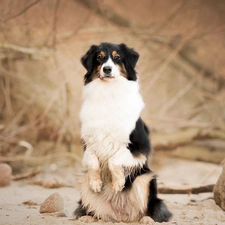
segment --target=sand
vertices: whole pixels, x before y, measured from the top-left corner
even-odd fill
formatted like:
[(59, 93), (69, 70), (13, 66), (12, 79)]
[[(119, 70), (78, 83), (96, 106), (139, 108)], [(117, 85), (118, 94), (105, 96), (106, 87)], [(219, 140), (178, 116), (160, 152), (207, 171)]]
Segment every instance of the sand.
[[(27, 180), (22, 181), (13, 181), (10, 186), (0, 188), (0, 225), (30, 225), (45, 224), (49, 225), (66, 224), (85, 224), (78, 220), (73, 220), (72, 213), (76, 206), (76, 203), (79, 199), (79, 191), (72, 187), (64, 187), (52, 189), (48, 189), (37, 185), (30, 185)], [(202, 193), (197, 195), (179, 194), (160, 194), (160, 197), (165, 200), (166, 203), (173, 214), (171, 221), (163, 224), (170, 224), (187, 225), (191, 224), (214, 225), (220, 225), (225, 224), (225, 212), (220, 207), (216, 205), (213, 199), (213, 193)], [(159, 182), (169, 185), (173, 180), (173, 185), (188, 183), (197, 183), (201, 178), (201, 182), (216, 182), (222, 167), (215, 165), (207, 165), (199, 163), (190, 165), (190, 162), (182, 161), (176, 164), (176, 173), (174, 173), (174, 168), (168, 169), (168, 165), (173, 162), (167, 159), (164, 164), (167, 169), (159, 170)], [(40, 214), (39, 211), (41, 203), (50, 195), (55, 192), (59, 193), (64, 198), (64, 214), (54, 213), (56, 214)], [(112, 224), (111, 222), (105, 223), (103, 221), (99, 221), (93, 224)], [(186, 168), (187, 171), (179, 172), (182, 168)], [(173, 171), (173, 175), (171, 176), (170, 172)], [(195, 171), (193, 165), (196, 166)], [(190, 170), (190, 174), (186, 173)], [(126, 223), (118, 223), (122, 225)], [(131, 223), (135, 225), (139, 223)]]

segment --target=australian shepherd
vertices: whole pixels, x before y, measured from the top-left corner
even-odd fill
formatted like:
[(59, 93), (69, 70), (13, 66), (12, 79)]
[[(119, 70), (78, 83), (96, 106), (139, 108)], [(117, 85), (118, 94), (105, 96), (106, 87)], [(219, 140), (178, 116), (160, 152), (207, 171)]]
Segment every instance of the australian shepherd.
[(168, 221), (172, 215), (168, 210), (163, 201), (157, 197), (157, 189), (156, 178), (153, 172), (148, 168), (148, 158), (151, 148), (149, 137), (149, 130), (141, 118), (140, 115), (144, 107), (144, 103), (140, 92), (140, 88), (135, 67), (139, 57), (138, 53), (124, 44), (101, 43), (99, 46), (95, 45), (91, 46), (87, 53), (80, 59), (87, 72), (84, 77), (83, 102), (80, 114), (81, 124), (81, 135), (84, 145), (84, 151), (82, 164), (84, 171), (79, 180), (81, 200), (79, 201), (78, 206), (74, 213), (76, 218), (83, 217), (91, 217), (105, 221), (120, 222), (129, 222), (140, 221), (144, 217), (152, 218), (155, 221), (159, 222)]

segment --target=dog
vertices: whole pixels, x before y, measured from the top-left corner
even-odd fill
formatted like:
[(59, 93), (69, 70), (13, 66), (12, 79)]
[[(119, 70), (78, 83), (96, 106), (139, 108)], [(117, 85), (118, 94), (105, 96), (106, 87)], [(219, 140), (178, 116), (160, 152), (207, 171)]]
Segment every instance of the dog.
[(136, 51), (123, 44), (101, 43), (100, 45), (92, 45), (85, 55), (81, 58), (81, 62), (87, 71), (84, 77), (83, 102), (80, 113), (81, 127), (81, 137), (83, 141), (84, 150), (82, 163), (84, 170), (78, 181), (80, 190), (81, 199), (78, 203), (78, 208), (73, 212), (76, 218), (88, 216), (105, 221), (120, 222), (131, 222), (138, 221), (147, 216), (158, 222), (168, 221), (172, 215), (163, 201), (157, 197), (157, 190), (156, 175), (148, 168), (148, 157), (151, 151), (151, 147), (148, 128), (141, 118), (140, 115), (144, 107), (144, 103), (140, 91), (140, 87), (135, 67), (140, 55)]

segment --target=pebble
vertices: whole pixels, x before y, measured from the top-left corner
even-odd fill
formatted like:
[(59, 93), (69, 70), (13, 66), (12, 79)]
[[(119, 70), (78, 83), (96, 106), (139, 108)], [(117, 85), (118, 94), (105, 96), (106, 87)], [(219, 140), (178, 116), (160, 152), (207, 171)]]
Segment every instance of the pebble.
[(11, 181), (12, 172), (12, 168), (7, 164), (3, 163), (0, 163), (0, 187), (2, 187), (10, 185)]
[(58, 193), (54, 193), (52, 194), (41, 204), (40, 209), (40, 213), (48, 213), (63, 212), (64, 208), (64, 202), (62, 197)]

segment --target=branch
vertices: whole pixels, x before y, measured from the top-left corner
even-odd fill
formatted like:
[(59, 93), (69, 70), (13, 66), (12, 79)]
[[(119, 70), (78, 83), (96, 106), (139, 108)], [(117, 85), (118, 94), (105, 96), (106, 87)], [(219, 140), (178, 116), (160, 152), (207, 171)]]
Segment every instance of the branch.
[(172, 133), (152, 133), (151, 136), (152, 141), (154, 149), (173, 149), (180, 145), (182, 145), (188, 143), (192, 141), (198, 136), (200, 132), (200, 128), (188, 128), (190, 129), (180, 130), (179, 131)]
[(98, 4), (98, 1), (94, 0), (78, 0), (78, 2), (90, 10), (96, 9), (97, 6), (97, 8), (96, 13), (103, 17), (105, 17), (107, 20), (120, 27), (124, 27), (128, 28), (132, 27), (132, 23), (127, 19), (126, 18), (121, 16), (113, 11), (111, 7), (110, 11), (107, 10), (107, 5), (105, 5), (102, 1), (101, 4)]
[(177, 92), (175, 96), (170, 99), (161, 109), (158, 114), (160, 116), (164, 115), (168, 110), (170, 108), (181, 98), (192, 88), (194, 83), (194, 79), (190, 81), (186, 86), (187, 87), (185, 87), (178, 92)]
[(64, 153), (60, 153), (52, 154), (44, 156), (18, 156), (6, 157), (0, 156), (0, 162), (9, 162), (20, 161), (24, 161), (35, 162), (39, 164), (44, 161), (49, 160), (53, 160), (51, 159), (57, 158), (68, 157), (73, 159), (79, 162), (81, 161), (81, 158), (77, 155), (73, 153), (66, 152)]
[[(161, 39), (157, 37), (152, 38), (148, 38), (149, 44), (153, 44), (158, 47), (164, 47), (164, 52), (160, 54), (160, 56), (163, 60), (165, 57), (165, 55), (169, 55), (169, 57), (165, 59), (165, 63), (168, 59), (180, 45), (181, 45), (181, 48), (179, 48), (174, 57), (166, 65), (166, 66), (169, 64), (175, 68), (181, 68), (184, 74), (188, 77), (193, 78), (191, 79), (196, 79), (196, 77), (201, 77), (204, 81), (201, 85), (202, 90), (206, 92), (213, 93), (215, 92), (215, 83), (218, 88), (218, 93), (222, 90), (221, 86), (225, 81), (225, 80), (220, 74), (217, 78), (213, 75), (217, 73), (214, 71), (210, 71), (209, 69), (205, 68), (196, 62), (187, 57), (184, 48), (187, 43), (194, 39), (194, 38), (196, 34), (194, 32), (187, 34), (187, 36), (181, 39), (180, 43), (175, 47), (165, 41), (161, 38)], [(182, 46), (182, 42), (184, 42)]]
[(42, 0), (37, 0), (28, 5), (22, 10), (16, 14), (9, 17), (3, 21), (4, 23), (9, 21), (10, 20), (19, 16), (26, 12), (28, 10)]
[(154, 149), (174, 149), (179, 146), (194, 142), (194, 140), (209, 139), (216, 139), (225, 140), (225, 131), (221, 129), (222, 130), (215, 129), (211, 129), (205, 128), (207, 129), (202, 129), (199, 127), (191, 127), (193, 128), (188, 128), (176, 131), (177, 132), (169, 133), (163, 133), (155, 132), (151, 134), (151, 137)]
[(42, 172), (42, 169), (38, 168), (36, 168), (31, 171), (21, 174), (19, 174), (12, 176), (12, 180), (19, 180), (27, 178), (30, 178)]
[(12, 50), (19, 53), (30, 55), (34, 57), (34, 58), (45, 57), (49, 56), (51, 52), (51, 50), (47, 49), (41, 49), (41, 50), (36, 48), (26, 47), (14, 45), (12, 44), (0, 43), (0, 49), (8, 50)]
[(209, 184), (211, 185), (206, 185), (195, 187), (159, 187), (159, 189), (158, 189), (160, 194), (197, 194), (201, 193), (212, 192), (215, 185), (213, 184)]

